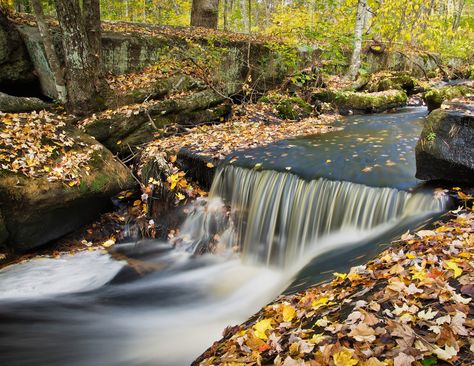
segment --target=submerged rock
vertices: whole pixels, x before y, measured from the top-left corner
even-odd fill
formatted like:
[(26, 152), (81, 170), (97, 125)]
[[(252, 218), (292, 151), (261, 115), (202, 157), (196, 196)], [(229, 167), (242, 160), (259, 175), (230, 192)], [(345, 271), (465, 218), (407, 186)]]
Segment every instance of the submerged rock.
[(442, 103), (445, 101), (447, 101), (464, 96), (470, 93), (474, 93), (474, 89), (468, 87), (463, 85), (458, 85), (454, 86), (448, 86), (427, 91), (424, 95), (423, 98), (430, 112), (441, 107)]
[[(0, 203), (5, 225), (0, 221), (0, 243), (8, 234), (7, 245), (10, 249), (21, 252), (39, 246), (64, 235), (91, 221), (101, 212), (110, 206), (110, 197), (122, 190), (133, 187), (134, 183), (127, 168), (117, 161), (109, 151), (89, 136), (74, 128), (66, 127), (55, 131), (65, 140), (65, 147), (59, 149), (53, 160), (37, 165), (34, 153), (38, 146), (34, 145), (30, 149), (33, 155), (22, 156), (22, 152), (17, 152), (18, 159), (12, 161), (12, 157), (3, 155), (0, 173)], [(52, 173), (64, 174), (62, 170), (69, 170), (79, 175), (74, 181), (68, 180), (68, 174), (64, 175), (64, 179), (55, 177)], [(80, 167), (70, 167), (77, 161), (81, 162)], [(53, 143), (49, 142), (49, 148), (54, 149)], [(25, 143), (31, 144), (32, 139), (28, 139)], [(75, 142), (69, 147), (71, 141)]]
[(438, 109), (429, 115), (425, 120), (424, 127), (416, 148), (416, 158), (417, 168), (416, 177), (423, 180), (442, 180), (468, 184), (472, 185), (474, 181), (474, 115), (468, 110), (446, 110)]
[(407, 103), (407, 96), (405, 92), (401, 90), (387, 90), (387, 91), (372, 93), (368, 93), (345, 91), (336, 92), (334, 98), (333, 102), (341, 114), (360, 113), (378, 113), (390, 109), (403, 106)]
[(0, 92), (0, 111), (5, 112), (27, 112), (49, 108), (51, 105), (37, 98), (31, 97), (19, 97), (13, 96)]

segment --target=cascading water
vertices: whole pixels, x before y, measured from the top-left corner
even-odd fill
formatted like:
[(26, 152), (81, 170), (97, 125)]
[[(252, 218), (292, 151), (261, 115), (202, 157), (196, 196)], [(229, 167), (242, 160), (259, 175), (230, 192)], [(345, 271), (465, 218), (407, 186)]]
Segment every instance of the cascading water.
[[(346, 133), (336, 133), (322, 141), (304, 140), (297, 146), (284, 144), (274, 151), (285, 157), (283, 169), (257, 171), (228, 165), (216, 173), (209, 199), (197, 202), (173, 243), (155, 242), (122, 244), (124, 253), (153, 265), (154, 271), (138, 276), (127, 277), (127, 265), (97, 253), (87, 253), (43, 261), (38, 265), (33, 261), (0, 270), (0, 364), (12, 366), (32, 365), (105, 366), (180, 366), (187, 365), (217, 338), (226, 326), (241, 322), (287, 288), (294, 278), (313, 265), (309, 280), (299, 281), (305, 286), (320, 280), (321, 266), (326, 265), (329, 272), (345, 270), (356, 263), (350, 263), (345, 251), (352, 250), (355, 257), (379, 250), (374, 240), (386, 242), (444, 209), (445, 199), (433, 197), (432, 191), (412, 193), (391, 188), (368, 187), (371, 182), (405, 189), (416, 185), (414, 178), (414, 161), (408, 151), (413, 148), (421, 129), (419, 119), (426, 110), (412, 110), (398, 115), (380, 115), (345, 121)], [(339, 143), (343, 140), (349, 148), (340, 165), (327, 168), (324, 162), (342, 157)], [(284, 171), (293, 156), (294, 170), (307, 180)], [(328, 254), (338, 257), (328, 263), (313, 263)], [(306, 162), (311, 162), (317, 169), (304, 176)], [(351, 160), (360, 153), (368, 160)], [(374, 146), (371, 137), (382, 132)], [(333, 180), (312, 178), (322, 175)], [(311, 149), (317, 144), (317, 155)], [(369, 162), (372, 170), (366, 173)]]
[[(395, 224), (401, 220), (422, 214), (437, 212), (444, 208), (445, 202), (444, 198), (435, 198), (428, 192), (411, 193), (390, 188), (376, 188), (358, 184), (321, 179), (306, 181), (292, 174), (273, 171), (256, 171), (228, 165), (217, 172), (210, 192), (209, 205), (204, 208), (200, 205), (190, 216), (184, 225), (182, 233), (178, 240), (184, 242), (182, 246), (194, 252), (206, 252), (209, 245), (224, 248), (240, 248), (245, 262), (252, 263), (261, 263), (271, 266), (283, 267), (288, 263), (292, 264), (316, 247), (321, 239), (338, 232), (350, 232), (361, 237), (379, 227)], [(230, 216), (226, 214), (225, 204), (231, 208)], [(218, 238), (218, 242), (212, 242), (213, 238)]]

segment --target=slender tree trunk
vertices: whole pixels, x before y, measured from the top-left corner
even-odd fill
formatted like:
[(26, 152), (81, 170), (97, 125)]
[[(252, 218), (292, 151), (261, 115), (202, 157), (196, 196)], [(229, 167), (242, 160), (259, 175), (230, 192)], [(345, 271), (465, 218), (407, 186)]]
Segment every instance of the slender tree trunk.
[(463, 8), (464, 8), (465, 0), (459, 0), (459, 2), (455, 8), (453, 16), (453, 23), (452, 28), (453, 30), (457, 30), (459, 28), (462, 14)]
[(223, 11), (224, 12), (223, 17), (223, 27), (224, 31), (227, 31), (228, 29), (228, 14), (229, 0), (224, 0)]
[(192, 0), (191, 19), (191, 26), (202, 27), (213, 29), (217, 29), (218, 21), (218, 16), (219, 0)]
[(37, 22), (37, 25), (44, 44), (45, 52), (47, 59), (54, 76), (56, 89), (58, 94), (58, 98), (61, 103), (66, 103), (67, 99), (66, 86), (65, 84), (64, 71), (60, 63), (55, 49), (50, 31), (45, 21), (43, 9), (40, 0), (31, 0), (31, 5), (34, 11)]
[(361, 61), (362, 39), (364, 28), (366, 16), (367, 6), (367, 0), (359, 0), (358, 3), (356, 22), (354, 33), (354, 40), (353, 51), (352, 55), (351, 62), (348, 72), (347, 77), (352, 80), (356, 79), (360, 68)]
[(248, 14), (247, 1), (245, 0), (240, 0), (241, 11), (243, 23), (243, 30), (244, 32), (248, 31), (249, 27), (249, 19)]
[(68, 96), (67, 108), (73, 113), (78, 115), (82, 115), (99, 110), (103, 107), (103, 102), (104, 98), (101, 94), (102, 90), (98, 87), (101, 75), (100, 70), (97, 66), (97, 56), (92, 52), (81, 9), (77, 0), (56, 0), (56, 9), (61, 30), (66, 69), (66, 81)]

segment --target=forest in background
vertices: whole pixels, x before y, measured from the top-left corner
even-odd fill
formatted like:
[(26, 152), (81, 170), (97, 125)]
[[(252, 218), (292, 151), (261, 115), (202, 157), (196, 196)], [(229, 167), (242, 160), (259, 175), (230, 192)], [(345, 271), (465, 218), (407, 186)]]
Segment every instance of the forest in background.
[[(175, 26), (190, 26), (192, 6), (198, 6), (209, 12), (215, 12), (217, 28), (228, 31), (277, 37), (289, 44), (320, 51), (322, 60), (326, 60), (332, 70), (336, 72), (342, 71), (348, 64), (348, 56), (352, 52), (356, 22), (361, 24), (362, 48), (372, 47), (372, 51), (402, 52), (406, 54), (438, 54), (444, 61), (454, 58), (467, 59), (472, 56), (472, 50), (474, 35), (474, 2), (470, 0), (315, 0), (306, 1), (288, 0), (191, 0), (100, 0), (102, 20), (125, 21)], [(8, 4), (17, 11), (32, 12), (29, 0), (7, 0)], [(55, 15), (54, 0), (42, 0), (43, 7), (46, 15)], [(365, 72), (363, 63), (360, 72)]]

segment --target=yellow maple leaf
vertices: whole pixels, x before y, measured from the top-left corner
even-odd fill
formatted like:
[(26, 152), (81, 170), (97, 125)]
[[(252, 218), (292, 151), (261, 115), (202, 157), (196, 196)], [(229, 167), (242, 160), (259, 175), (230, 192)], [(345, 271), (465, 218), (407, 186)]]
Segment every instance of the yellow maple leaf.
[(334, 362), (335, 366), (352, 366), (356, 365), (359, 361), (358, 359), (354, 358), (352, 358), (352, 354), (351, 353), (347, 348), (343, 348), (343, 350), (334, 354), (333, 357)]
[(255, 336), (263, 340), (267, 340), (268, 338), (266, 334), (267, 329), (268, 330), (273, 329), (271, 325), (273, 319), (267, 318), (256, 323), (253, 327), (253, 328), (255, 332)]
[(180, 201), (185, 199), (185, 195), (181, 194), (183, 193), (178, 192), (176, 195), (176, 198)]
[(283, 316), (283, 320), (286, 322), (290, 322), (295, 318), (296, 314), (296, 312), (293, 306), (287, 303), (284, 303), (283, 306), (282, 314)]
[(209, 168), (213, 168), (214, 166), (214, 164), (210, 162), (205, 165)]
[(444, 263), (444, 265), (449, 269), (453, 270), (454, 272), (454, 278), (455, 278), (459, 277), (462, 273), (463, 272), (461, 268), (452, 260), (446, 260), (442, 262)]
[(343, 280), (347, 277), (347, 274), (343, 273), (334, 272), (333, 274), (334, 276)]
[(321, 297), (318, 299), (313, 301), (311, 305), (313, 307), (318, 307), (326, 305), (328, 303), (329, 299), (328, 297)]

